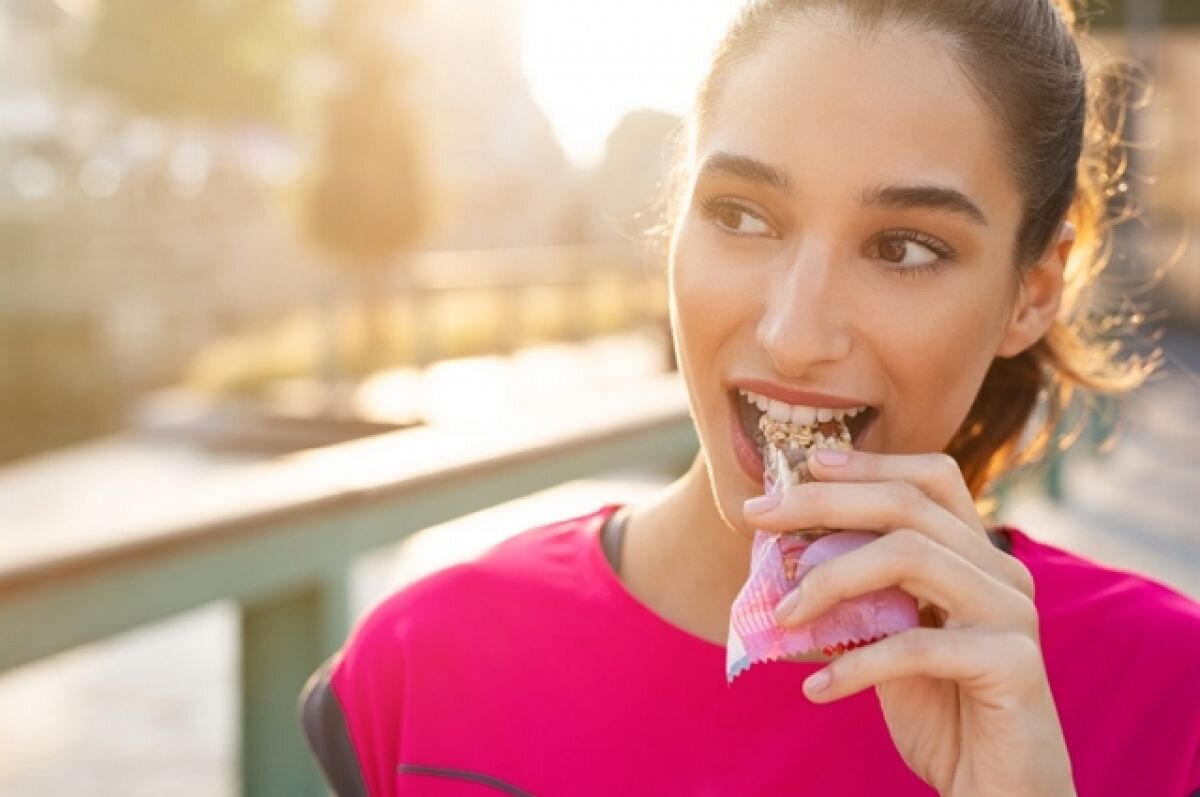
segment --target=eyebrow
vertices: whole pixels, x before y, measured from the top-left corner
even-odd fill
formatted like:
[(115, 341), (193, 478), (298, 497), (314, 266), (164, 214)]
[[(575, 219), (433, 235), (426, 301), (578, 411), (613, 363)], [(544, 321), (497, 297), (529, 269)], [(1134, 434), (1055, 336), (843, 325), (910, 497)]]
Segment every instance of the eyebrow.
[(701, 165), (698, 173), (699, 177), (726, 175), (737, 177), (773, 188), (790, 195), (792, 190), (791, 180), (785, 172), (771, 165), (747, 156), (718, 151), (707, 156)]
[[(917, 209), (922, 208), (946, 211), (962, 215), (983, 227), (990, 223), (977, 204), (959, 190), (934, 184), (903, 185), (897, 184), (882, 184), (865, 188), (860, 194), (860, 202), (865, 206), (895, 209)], [(769, 164), (747, 156), (726, 152), (715, 152), (706, 157), (698, 172), (699, 177), (726, 175), (740, 178), (772, 188), (790, 196), (792, 192), (792, 182), (787, 173)]]
[(893, 185), (874, 186), (864, 190), (860, 196), (860, 200), (864, 205), (897, 209), (924, 208), (947, 211), (963, 215), (982, 226), (987, 226), (989, 222), (982, 210), (964, 194), (958, 190), (933, 184), (913, 185)]

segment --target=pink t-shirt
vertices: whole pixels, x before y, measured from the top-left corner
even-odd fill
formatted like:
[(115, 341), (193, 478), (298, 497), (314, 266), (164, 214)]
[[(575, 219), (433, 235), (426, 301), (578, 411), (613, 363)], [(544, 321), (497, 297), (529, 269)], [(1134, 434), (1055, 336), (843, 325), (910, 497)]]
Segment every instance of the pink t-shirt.
[[(593, 795), (934, 795), (900, 758), (888, 732), (873, 689), (827, 704), (813, 704), (802, 695), (801, 682), (821, 664), (783, 661), (757, 665), (727, 684), (724, 648), (672, 626), (630, 595), (609, 567), (598, 532), (617, 506), (608, 505), (592, 514), (524, 532), (499, 545), (481, 559), (444, 570), (400, 590), (368, 614), (330, 665), (328, 681), (344, 716), (357, 765), (369, 795), (524, 795), (586, 797)], [(1101, 566), (1010, 529), (1014, 553), (1034, 574), (1045, 662), (1072, 758), (1079, 797), (1183, 797), (1200, 788), (1200, 605), (1150, 579)]]

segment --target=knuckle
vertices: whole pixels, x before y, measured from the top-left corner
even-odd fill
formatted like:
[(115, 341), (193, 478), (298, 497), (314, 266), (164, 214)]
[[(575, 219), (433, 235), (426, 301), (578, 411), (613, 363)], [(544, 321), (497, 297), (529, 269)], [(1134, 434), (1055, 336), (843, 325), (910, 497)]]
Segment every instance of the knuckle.
[(930, 542), (926, 536), (910, 528), (900, 528), (886, 535), (893, 549), (890, 553), (896, 558), (909, 562), (915, 563), (920, 561), (928, 555), (928, 549)]
[(769, 515), (778, 522), (782, 523), (786, 521), (786, 516), (797, 507), (803, 507), (806, 503), (806, 497), (802, 490), (805, 485), (784, 485), (781, 492), (782, 498), (780, 504)]
[(1016, 634), (1009, 645), (1010, 659), (1018, 673), (1036, 672), (1042, 662), (1042, 654), (1038, 642), (1031, 636), (1021, 633)]
[(907, 516), (915, 513), (921, 505), (925, 499), (924, 493), (914, 485), (908, 482), (894, 482), (892, 489), (895, 504), (899, 512)]
[(934, 465), (933, 470), (938, 476), (947, 480), (957, 480), (961, 478), (961, 471), (957, 460), (952, 456), (944, 452), (939, 452), (932, 455), (934, 458)]
[(827, 484), (820, 482), (809, 482), (792, 486), (788, 488), (796, 496), (798, 505), (813, 513), (820, 513), (828, 502)]
[(882, 458), (878, 454), (867, 452), (860, 452), (858, 456), (860, 460), (863, 474), (868, 480), (878, 480), (883, 469), (883, 463)]
[(841, 509), (845, 507), (845, 501), (843, 497), (842, 486), (836, 483), (822, 482), (813, 482), (801, 486), (808, 490), (803, 496), (803, 507), (806, 517), (815, 521), (821, 521), (839, 513)]
[(935, 654), (935, 648), (938, 642), (937, 631), (921, 627), (908, 630), (897, 635), (897, 639), (902, 646), (904, 655), (917, 662), (926, 661)]
[(1035, 595), (1035, 583), (1031, 572), (1025, 564), (1014, 558), (1009, 557), (1013, 583), (1016, 589), (1032, 602)]

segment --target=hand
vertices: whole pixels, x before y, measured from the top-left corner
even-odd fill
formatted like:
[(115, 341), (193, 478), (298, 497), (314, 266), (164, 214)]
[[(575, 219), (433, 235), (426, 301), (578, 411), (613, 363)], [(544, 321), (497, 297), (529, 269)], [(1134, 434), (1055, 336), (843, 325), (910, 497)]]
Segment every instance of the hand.
[[(810, 472), (819, 481), (789, 487), (779, 504), (761, 513), (745, 509), (748, 524), (772, 533), (816, 528), (881, 531), (880, 539), (812, 568), (793, 593), (798, 601), (779, 622), (794, 626), (810, 621), (843, 600), (894, 585), (929, 605), (924, 625), (841, 655), (804, 683), (807, 695), (816, 702), (836, 700), (875, 685), (890, 734), (908, 766), (942, 795), (1074, 795), (1069, 756), (1046, 675), (1040, 647), (1032, 576), (1020, 561), (996, 548), (989, 540), (956, 462), (947, 455), (888, 455), (845, 450), (842, 465), (810, 456)], [(814, 684), (823, 673), (829, 684), (818, 691)]]

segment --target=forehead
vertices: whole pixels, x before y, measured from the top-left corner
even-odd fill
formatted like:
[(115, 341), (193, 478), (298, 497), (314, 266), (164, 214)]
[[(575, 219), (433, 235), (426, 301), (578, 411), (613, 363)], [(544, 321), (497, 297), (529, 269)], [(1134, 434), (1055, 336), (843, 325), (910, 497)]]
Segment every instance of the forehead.
[(799, 195), (825, 199), (852, 200), (862, 186), (883, 183), (939, 183), (966, 193), (991, 215), (1015, 214), (1020, 201), (1007, 169), (996, 125), (948, 48), (930, 34), (886, 30), (867, 39), (853, 37), (835, 21), (803, 20), (776, 33), (753, 55), (726, 74), (697, 144), (697, 164), (712, 150), (738, 152), (773, 164), (790, 175)]

